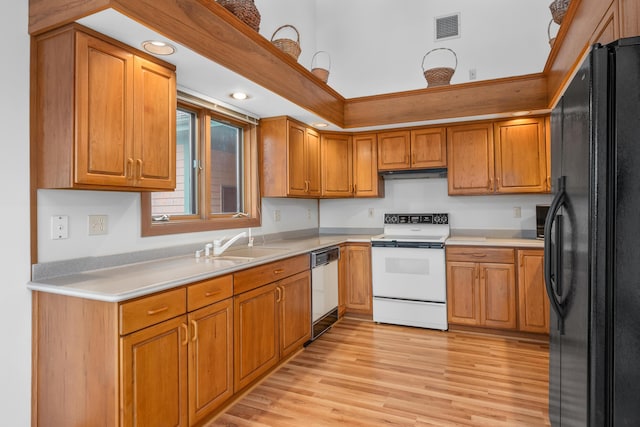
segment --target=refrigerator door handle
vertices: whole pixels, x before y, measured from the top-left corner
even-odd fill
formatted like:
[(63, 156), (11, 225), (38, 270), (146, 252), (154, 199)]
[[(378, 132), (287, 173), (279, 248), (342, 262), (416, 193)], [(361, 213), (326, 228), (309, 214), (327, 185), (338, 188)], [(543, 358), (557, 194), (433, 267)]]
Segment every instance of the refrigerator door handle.
[(562, 249), (561, 240), (562, 236), (561, 221), (556, 226), (556, 250), (552, 249), (551, 232), (556, 219), (563, 217), (557, 213), (566, 201), (566, 176), (561, 176), (558, 180), (558, 191), (549, 209), (545, 222), (544, 232), (545, 237), (544, 246), (544, 266), (545, 286), (550, 302), (551, 307), (557, 316), (559, 321), (557, 327), (561, 334), (563, 333), (564, 314), (564, 310), (557, 296), (560, 292), (561, 280), (559, 273), (561, 270), (561, 263)]

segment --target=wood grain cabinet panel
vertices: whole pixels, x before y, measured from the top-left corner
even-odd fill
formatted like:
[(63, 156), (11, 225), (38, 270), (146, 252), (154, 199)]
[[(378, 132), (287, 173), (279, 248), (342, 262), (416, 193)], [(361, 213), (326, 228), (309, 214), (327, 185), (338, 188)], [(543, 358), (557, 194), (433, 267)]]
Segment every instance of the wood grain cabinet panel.
[(378, 163), (377, 134), (358, 134), (353, 136), (353, 177), (354, 197), (384, 197), (384, 183), (382, 178), (378, 172)]
[(454, 126), (447, 129), (448, 182), (448, 191), (450, 195), (465, 194), (486, 194), (493, 193), (494, 185), (494, 160), (493, 127), (491, 123), (480, 123), (478, 124)]
[(338, 134), (323, 134), (321, 138), (322, 196), (336, 198), (353, 196), (353, 162), (352, 141), (350, 135)]
[(413, 130), (411, 132), (411, 167), (420, 169), (425, 168), (439, 168), (447, 166), (446, 149), (446, 128), (442, 127), (436, 128), (428, 128)]
[(518, 290), (519, 312), (519, 329), (523, 331), (539, 333), (549, 333), (549, 315), (550, 305), (546, 292), (543, 273), (543, 250), (533, 249), (526, 250), (518, 250)]
[(350, 243), (347, 252), (341, 256), (347, 256), (347, 266), (346, 298), (345, 305), (347, 311), (365, 315), (372, 315), (372, 286), (371, 263), (371, 248), (369, 244)]
[(64, 188), (129, 190), (174, 190), (176, 181), (175, 140), (176, 82), (175, 67), (76, 24), (69, 25), (37, 37), (34, 42), (35, 75), (33, 126), (35, 130), (35, 141), (38, 188)]
[(394, 131), (390, 132), (377, 133), (378, 149), (378, 169), (381, 171), (389, 170), (406, 169), (410, 168), (411, 154), (411, 140), (409, 131)]
[(499, 193), (539, 193), (547, 191), (548, 184), (547, 179), (547, 162), (544, 118), (527, 118), (498, 122), (494, 124), (495, 148), (495, 191)]
[(188, 426), (187, 347), (189, 339), (186, 328), (186, 316), (181, 316), (125, 336), (121, 339), (122, 353), (122, 377), (121, 381), (122, 399), (122, 427), (157, 426), (161, 427)]
[(233, 382), (233, 301), (230, 297), (220, 302), (210, 305), (188, 314), (190, 334), (188, 349), (189, 419), (189, 424), (193, 425), (202, 420), (223, 404), (232, 396), (234, 391)]
[(279, 322), (280, 344), (280, 357), (285, 357), (302, 346), (306, 342), (310, 339), (311, 335), (310, 321), (311, 317), (311, 275), (310, 271), (305, 271), (282, 280), (278, 282), (279, 292)]
[(446, 247), (447, 265), (447, 291), (448, 319), (449, 323), (454, 324), (502, 329), (517, 329), (517, 308), (514, 256), (514, 250), (510, 248), (457, 247)]

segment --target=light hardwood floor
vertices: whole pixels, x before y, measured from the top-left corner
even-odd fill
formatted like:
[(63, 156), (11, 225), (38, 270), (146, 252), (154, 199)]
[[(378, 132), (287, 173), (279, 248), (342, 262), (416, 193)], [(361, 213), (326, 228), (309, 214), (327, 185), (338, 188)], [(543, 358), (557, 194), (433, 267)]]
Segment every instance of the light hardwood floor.
[(346, 318), (271, 375), (207, 426), (412, 426), (548, 426), (548, 343), (489, 336), (463, 332), (446, 332), (379, 324)]

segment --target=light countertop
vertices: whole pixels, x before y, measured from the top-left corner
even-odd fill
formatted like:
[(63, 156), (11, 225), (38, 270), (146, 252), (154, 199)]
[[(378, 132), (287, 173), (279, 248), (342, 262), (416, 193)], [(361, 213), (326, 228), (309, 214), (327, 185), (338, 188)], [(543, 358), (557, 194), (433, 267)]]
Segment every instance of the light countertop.
[(539, 239), (523, 238), (499, 238), (480, 236), (474, 236), (456, 235), (448, 238), (445, 243), (446, 246), (495, 246), (531, 248), (544, 248), (544, 241)]
[(225, 255), (230, 256), (237, 247), (233, 247), (223, 254), (222, 259), (207, 257), (196, 258), (193, 253), (187, 255), (165, 258), (113, 267), (93, 270), (72, 274), (40, 279), (29, 282), (27, 286), (30, 290), (46, 292), (109, 302), (119, 302), (226, 274), (345, 242), (370, 242), (370, 235), (320, 235), (315, 237), (284, 240), (270, 242), (264, 246), (256, 245), (255, 248), (269, 248), (271, 253), (251, 259), (224, 259)]

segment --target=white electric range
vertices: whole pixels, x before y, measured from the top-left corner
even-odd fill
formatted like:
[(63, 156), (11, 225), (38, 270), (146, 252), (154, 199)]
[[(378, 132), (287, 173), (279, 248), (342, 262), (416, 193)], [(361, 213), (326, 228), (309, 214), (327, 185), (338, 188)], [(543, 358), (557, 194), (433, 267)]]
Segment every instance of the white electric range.
[(384, 214), (384, 234), (372, 238), (373, 321), (378, 322), (444, 330), (448, 329), (446, 298), (446, 271), (444, 243), (450, 234), (448, 216), (445, 212), (435, 214)]

